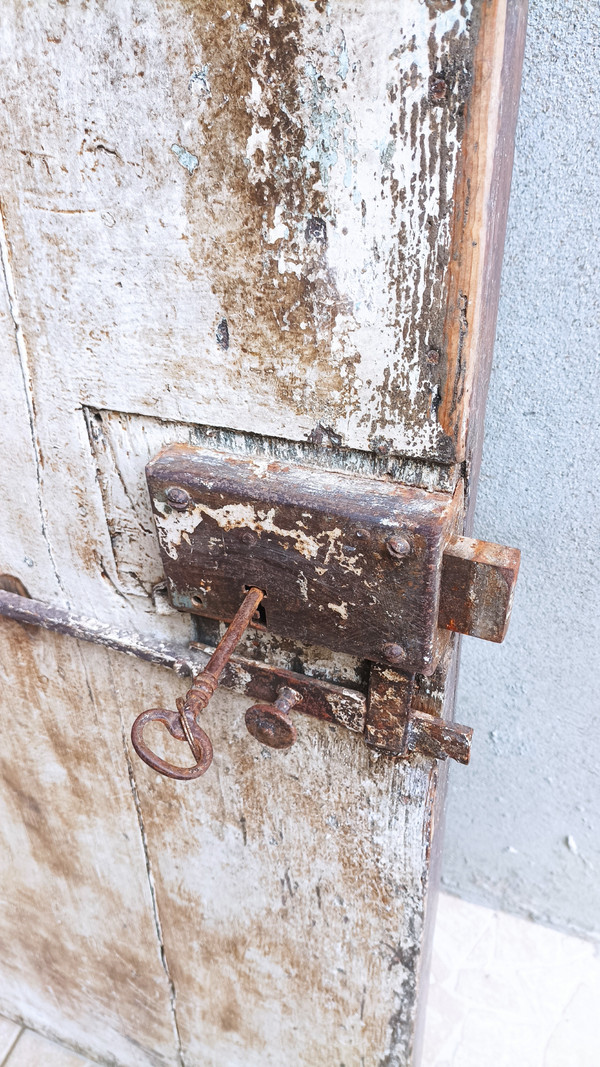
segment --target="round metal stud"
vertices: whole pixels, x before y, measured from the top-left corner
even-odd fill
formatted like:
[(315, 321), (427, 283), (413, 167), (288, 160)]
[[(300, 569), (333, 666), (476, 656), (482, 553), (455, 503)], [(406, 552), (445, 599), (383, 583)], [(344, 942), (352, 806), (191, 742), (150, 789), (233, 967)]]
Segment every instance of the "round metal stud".
[(401, 534), (397, 534), (392, 537), (386, 542), (386, 545), (389, 555), (396, 559), (401, 559), (411, 554), (412, 549), (411, 544), (407, 537)]
[(187, 509), (191, 501), (190, 494), (183, 488), (176, 486), (171, 486), (166, 492), (166, 497), (167, 501), (174, 509), (183, 511)]
[(401, 645), (394, 643), (387, 643), (383, 646), (382, 651), (386, 661), (394, 665), (400, 666), (404, 663), (405, 655), (405, 650)]
[(285, 749), (291, 747), (297, 739), (297, 730), (285, 712), (280, 711), (275, 705), (263, 704), (257, 704), (246, 711), (245, 718), (246, 726), (250, 734), (262, 744), (274, 749)]

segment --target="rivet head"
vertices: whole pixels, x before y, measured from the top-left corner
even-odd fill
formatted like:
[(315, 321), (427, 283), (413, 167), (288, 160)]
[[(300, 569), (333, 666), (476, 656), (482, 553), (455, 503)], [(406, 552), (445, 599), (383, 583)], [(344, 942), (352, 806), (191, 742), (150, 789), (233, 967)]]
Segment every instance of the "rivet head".
[(170, 486), (166, 493), (166, 498), (168, 502), (174, 509), (183, 511), (187, 509), (191, 501), (190, 494), (183, 488), (175, 486)]
[(256, 536), (251, 531), (247, 531), (242, 534), (241, 540), (243, 544), (249, 547), (253, 546), (256, 542)]
[(404, 558), (410, 554), (412, 549), (411, 544), (408, 538), (400, 533), (390, 538), (386, 543), (387, 550), (391, 557), (398, 559)]
[(368, 530), (364, 529), (358, 529), (356, 532), (356, 538), (359, 540), (370, 540), (370, 534)]
[(404, 663), (405, 655), (405, 651), (401, 645), (393, 643), (387, 643), (383, 646), (382, 651), (386, 661), (394, 665), (401, 665)]

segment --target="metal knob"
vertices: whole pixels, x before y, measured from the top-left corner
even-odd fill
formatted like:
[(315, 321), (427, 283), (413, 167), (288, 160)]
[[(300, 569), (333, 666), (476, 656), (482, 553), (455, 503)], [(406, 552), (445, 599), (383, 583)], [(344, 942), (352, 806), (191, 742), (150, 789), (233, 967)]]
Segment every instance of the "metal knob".
[(285, 749), (291, 747), (297, 739), (297, 731), (288, 714), (289, 710), (301, 700), (301, 695), (293, 689), (288, 687), (283, 687), (279, 692), (277, 698), (273, 704), (255, 704), (247, 710), (245, 716), (246, 727), (251, 735), (262, 744), (275, 749)]

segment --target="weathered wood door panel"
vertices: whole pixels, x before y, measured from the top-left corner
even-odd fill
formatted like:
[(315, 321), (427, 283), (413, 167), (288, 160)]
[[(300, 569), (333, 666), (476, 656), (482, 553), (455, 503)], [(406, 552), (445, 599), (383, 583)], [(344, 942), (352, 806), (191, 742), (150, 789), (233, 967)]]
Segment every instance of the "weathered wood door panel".
[[(93, 1054), (111, 1054), (117, 1062), (138, 1067), (177, 1063), (171, 983), (161, 956), (160, 927), (148, 871), (144, 834), (125, 740), (129, 727), (124, 710), (116, 696), (114, 679), (121, 667), (120, 656), (111, 663), (104, 649), (84, 647), (71, 640), (1, 619), (2, 719), (0, 766), (0, 943), (0, 1013), (20, 1017), (39, 1030), (68, 1038), (69, 1042)], [(65, 598), (56, 569), (43, 501), (43, 453), (36, 429), (35, 408), (28, 396), (28, 357), (19, 328), (19, 311), (8, 270), (8, 289), (2, 288), (0, 322), (3, 398), (7, 407), (0, 424), (0, 463), (2, 568), (48, 599)]]
[[(3, 373), (0, 571), (18, 577), (33, 595), (166, 640), (197, 637), (192, 621), (167, 606), (144, 476), (145, 462), (166, 442), (189, 441), (380, 477), (449, 492), (464, 478), (469, 501), (479, 457), (481, 420), (491, 354), (525, 15), (523, 0), (338, 0), (261, 0), (224, 4), (206, 0), (112, 0), (102, 5), (11, 0), (0, 12), (4, 304), (0, 321)], [(132, 720), (145, 706), (173, 706), (183, 682), (161, 669), (2, 621), (3, 663), (2, 831), (7, 857), (1, 934), (9, 947), (0, 961), (0, 1009), (122, 1067), (279, 1064), (407, 1065), (414, 1062), (416, 1007), (436, 875), (430, 848), (443, 797), (443, 768), (421, 757), (404, 763), (370, 752), (359, 735), (299, 715), (297, 744), (286, 754), (261, 750), (243, 728), (247, 700), (219, 691), (205, 714), (216, 752), (210, 773), (192, 785), (159, 778), (135, 757), (128, 738)], [(365, 665), (360, 659), (292, 645), (269, 634), (260, 654), (343, 683), (364, 685)], [(440, 714), (451, 715), (455, 656), (420, 699)]]
[[(175, 791), (145, 768), (139, 782), (140, 801), (149, 843), (167, 957), (177, 992), (177, 1014), (185, 1063), (247, 1067), (268, 1063), (369, 1063), (374, 1051), (394, 1047), (397, 1055), (407, 1058), (416, 985), (414, 944), (422, 937), (422, 876), (430, 838), (422, 820), (427, 791), (433, 784), (430, 767), (395, 765), (372, 756), (356, 736), (324, 723), (299, 724), (299, 740), (283, 758), (250, 744), (242, 715), (249, 702), (221, 692), (205, 718), (215, 749), (214, 771), (200, 802), (179, 782)], [(164, 697), (173, 700), (173, 686)]]

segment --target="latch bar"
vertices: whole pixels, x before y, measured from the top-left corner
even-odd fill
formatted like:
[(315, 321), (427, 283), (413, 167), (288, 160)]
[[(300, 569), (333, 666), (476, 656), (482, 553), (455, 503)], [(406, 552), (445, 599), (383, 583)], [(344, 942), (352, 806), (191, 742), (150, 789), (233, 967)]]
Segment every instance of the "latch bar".
[[(282, 691), (293, 690), (298, 697), (294, 711), (337, 724), (364, 736), (368, 744), (393, 756), (405, 758), (415, 753), (439, 759), (452, 758), (462, 763), (468, 763), (472, 730), (411, 707), (415, 678), (388, 669), (372, 668), (369, 697), (361, 692), (241, 656), (232, 655), (220, 676), (220, 685), (234, 692), (276, 705)], [(109, 648), (173, 670), (180, 676), (197, 676), (205, 667), (216, 649), (194, 642), (189, 645), (164, 642), (150, 635), (130, 632), (90, 617), (83, 616), (29, 597), (0, 589), (0, 615), (26, 625), (35, 626)]]
[[(130, 632), (92, 618), (73, 613), (56, 606), (0, 589), (0, 614), (20, 623), (39, 627), (121, 652), (170, 669), (182, 677), (195, 675), (204, 669), (214, 651), (212, 647), (195, 643), (189, 645), (165, 642), (150, 635)], [(221, 675), (220, 686), (262, 701), (274, 702), (281, 687), (292, 688), (301, 694), (302, 700), (295, 709), (304, 714), (341, 725), (354, 732), (363, 733), (366, 715), (366, 696), (358, 691), (233, 654)]]

